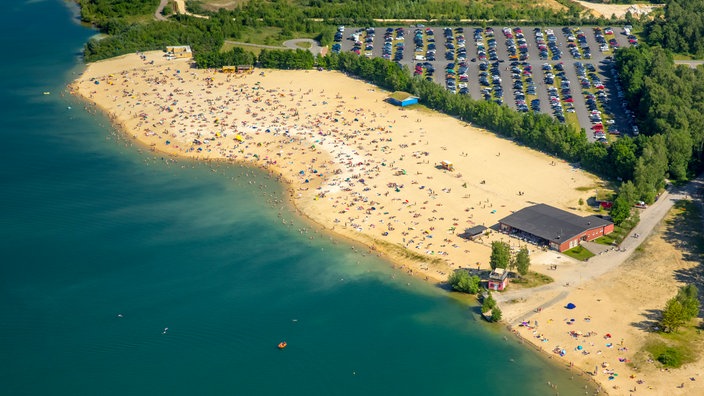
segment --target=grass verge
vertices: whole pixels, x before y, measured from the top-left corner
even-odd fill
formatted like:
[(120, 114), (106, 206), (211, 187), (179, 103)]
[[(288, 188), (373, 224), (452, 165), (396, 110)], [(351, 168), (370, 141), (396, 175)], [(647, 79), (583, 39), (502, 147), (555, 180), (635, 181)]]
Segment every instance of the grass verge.
[(241, 48), (246, 51), (254, 53), (255, 56), (259, 56), (262, 50), (262, 48), (253, 45), (243, 44), (238, 44), (230, 42), (225, 42), (222, 47), (220, 51), (221, 52), (226, 52), (231, 50), (234, 48)]
[(587, 249), (580, 245), (566, 251), (563, 254), (581, 261), (585, 261), (595, 255)]
[(554, 279), (547, 275), (546, 275), (531, 271), (527, 274), (518, 278), (511, 279), (511, 283), (520, 286), (520, 288), (531, 288), (540, 286), (554, 282)]
[[(695, 326), (691, 325), (685, 328), (681, 328), (677, 333), (655, 333), (650, 335), (649, 338), (641, 351), (637, 356), (638, 360), (651, 359), (662, 367), (673, 368), (678, 368), (685, 364), (698, 360), (701, 350), (701, 346), (704, 336)], [(633, 362), (637, 364), (640, 362)]]

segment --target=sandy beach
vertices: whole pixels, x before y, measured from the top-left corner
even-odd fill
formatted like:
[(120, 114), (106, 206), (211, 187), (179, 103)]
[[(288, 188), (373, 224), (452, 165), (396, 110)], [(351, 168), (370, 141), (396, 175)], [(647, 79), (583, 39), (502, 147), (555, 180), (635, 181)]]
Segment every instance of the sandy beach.
[[(640, 351), (644, 344), (652, 339), (658, 318), (658, 312), (683, 284), (677, 280), (677, 273), (686, 273), (701, 264), (671, 242), (668, 236), (676, 226), (665, 221), (658, 224), (652, 235), (643, 242), (639, 251), (613, 270), (573, 287), (563, 287), (561, 291), (551, 291), (535, 297), (529, 307), (538, 307), (529, 313), (521, 312), (521, 307), (504, 304), (504, 310), (515, 334), (563, 363), (567, 367), (572, 367), (591, 376), (611, 395), (685, 395), (704, 394), (704, 363), (700, 360), (677, 369), (663, 369)], [(699, 345), (692, 345), (693, 350), (700, 350)], [(566, 309), (571, 302), (576, 308)]]
[[(185, 60), (166, 60), (161, 51), (140, 55), (133, 54), (91, 64), (69, 89), (107, 113), (115, 125), (152, 150), (189, 158), (242, 162), (268, 170), (288, 186), (291, 201), (299, 211), (326, 230), (361, 243), (389, 257), (401, 270), (431, 282), (444, 282), (451, 271), (458, 268), (488, 268), (491, 240), (505, 240), (517, 250), (518, 242), (496, 231), (473, 242), (457, 236), (472, 225), (494, 226), (500, 218), (534, 203), (544, 203), (585, 215), (591, 212), (577, 201), (589, 199), (601, 181), (593, 175), (553, 157), (526, 148), (454, 118), (421, 108), (403, 109), (387, 103), (388, 92), (337, 72), (260, 70), (247, 74), (224, 74), (217, 71), (193, 69)], [(624, 369), (646, 337), (630, 324), (646, 309), (658, 309), (675, 293), (667, 286), (676, 284), (671, 271), (662, 271), (661, 279), (630, 261), (614, 270), (587, 269), (586, 264), (529, 245), (533, 269), (556, 278), (556, 286), (531, 296), (530, 304), (502, 304), (508, 324), (521, 321), (524, 310), (543, 305), (547, 307), (525, 319), (530, 326), (513, 327), (517, 333), (552, 356), (558, 346), (565, 363), (585, 372), (599, 371), (594, 377), (609, 394), (637, 394), (660, 394), (665, 391), (687, 395), (704, 381), (694, 374), (673, 375), (669, 383), (665, 375), (641, 366), (639, 371)], [(685, 378), (696, 377), (681, 392), (673, 387)], [(446, 159), (455, 163), (451, 173), (438, 165)], [(562, 306), (571, 301), (578, 307), (567, 312)], [(636, 290), (618, 286), (638, 282)], [(549, 271), (548, 267), (559, 263), (559, 271)]]
[[(473, 225), (493, 226), (501, 218), (533, 203), (544, 202), (564, 209), (577, 207), (580, 198), (586, 200), (599, 180), (587, 173), (553, 157), (527, 149), (451, 117), (421, 109), (402, 109), (387, 103), (388, 92), (332, 71), (267, 71), (240, 75), (193, 69), (183, 60), (166, 61), (159, 51), (140, 56), (131, 55), (91, 64), (71, 89), (106, 111), (114, 122), (139, 141), (158, 151), (195, 158), (246, 162), (270, 170), (289, 185), (294, 204), (304, 214), (327, 229), (383, 251), (414, 275), (444, 282), (450, 270), (462, 267), (487, 268), (492, 238), (508, 238), (498, 232), (473, 243), (457, 236)], [(455, 163), (455, 172), (438, 169), (443, 159)], [(428, 259), (420, 261), (409, 259), (408, 251)]]

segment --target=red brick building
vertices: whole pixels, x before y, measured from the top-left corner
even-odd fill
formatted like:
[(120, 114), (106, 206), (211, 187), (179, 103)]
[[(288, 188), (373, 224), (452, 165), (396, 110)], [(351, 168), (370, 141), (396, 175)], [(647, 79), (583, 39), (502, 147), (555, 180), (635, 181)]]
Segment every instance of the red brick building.
[(518, 211), (504, 218), (499, 221), (501, 231), (525, 241), (540, 245), (547, 246), (551, 249), (561, 252), (578, 246), (581, 241), (590, 241), (614, 231), (614, 224), (610, 221), (594, 215), (583, 217), (543, 204), (537, 204)]

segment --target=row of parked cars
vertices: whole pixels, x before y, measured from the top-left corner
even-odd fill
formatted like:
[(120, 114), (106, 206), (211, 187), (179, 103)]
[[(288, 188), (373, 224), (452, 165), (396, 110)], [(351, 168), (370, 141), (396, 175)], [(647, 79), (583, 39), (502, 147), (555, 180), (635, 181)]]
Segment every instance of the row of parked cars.
[(437, 45), (432, 28), (425, 28), (425, 30), (419, 28), (414, 31), (415, 57), (415, 61), (435, 61), (436, 57)]
[[(589, 112), (589, 117), (592, 124), (591, 129), (596, 140), (605, 143), (607, 142), (606, 133), (617, 135), (620, 134), (612, 117), (606, 120), (603, 119), (603, 114), (601, 109), (605, 109), (605, 105), (607, 101), (607, 97), (604, 84), (596, 73), (596, 69), (592, 63), (583, 64), (580, 62), (575, 62), (574, 64), (577, 75), (584, 90), (583, 93), (585, 97), (585, 104)], [(586, 90), (593, 86), (596, 88), (596, 94)]]
[[(513, 82), (514, 98), (517, 110), (520, 112), (529, 112), (529, 107), (526, 101), (526, 95), (536, 95), (536, 88), (532, 72), (532, 65), (526, 62), (512, 61), (510, 65), (511, 74)], [(530, 107), (533, 111), (540, 111), (540, 103), (539, 99), (532, 99)]]
[(334, 43), (331, 48), (332, 52), (335, 53), (340, 53), (342, 47), (341, 43), (343, 39), (345, 28), (344, 26), (338, 26), (337, 30), (334, 37)]
[[(561, 122), (565, 122), (565, 112), (575, 112), (574, 101), (571, 90), (571, 83), (565, 74), (564, 64), (561, 62), (554, 65), (547, 63), (543, 64), (542, 69), (544, 73), (544, 80), (546, 84), (551, 107), (554, 116)], [(559, 78), (559, 88), (555, 85)]]
[(539, 58), (542, 60), (552, 59), (553, 61), (560, 60), (562, 56), (562, 52), (557, 43), (557, 38), (552, 29), (546, 29), (544, 34), (541, 28), (534, 28), (534, 33), (539, 52)]
[(591, 59), (591, 49), (588, 44), (585, 33), (580, 29), (573, 30), (569, 27), (563, 27), (562, 31), (566, 38), (567, 42), (567, 47), (574, 60), (575, 59), (582, 59), (583, 56), (586, 59)]
[(403, 52), (405, 48), (405, 40), (404, 36), (405, 32), (404, 28), (400, 27), (398, 28), (387, 28), (384, 34), (384, 45), (382, 51), (382, 57), (388, 60), (392, 59), (397, 62), (403, 61)]
[(617, 82), (616, 87), (617, 93), (617, 97), (622, 101), (621, 104), (624, 112), (628, 117), (627, 119), (631, 128), (631, 132), (633, 136), (639, 136), (639, 129), (635, 122), (636, 118), (634, 113), (628, 108), (628, 104), (625, 98), (625, 94), (622, 88), (622, 84), (620, 82), (620, 77), (615, 67), (613, 67), (613, 63), (610, 63), (612, 76)]
[(421, 63), (416, 63), (414, 71), (414, 76), (425, 76), (426, 80), (433, 81), (433, 77), (435, 70), (434, 66), (429, 62), (425, 62)]
[[(477, 50), (477, 58), (472, 59), (479, 62), (479, 83), (482, 87), (480, 91), (483, 98), (488, 101), (494, 100), (497, 104), (503, 104), (503, 89), (501, 85), (502, 81), (500, 74), (500, 64), (496, 50), (497, 43), (495, 37), (495, 32), (490, 26), (484, 29), (480, 28), (474, 28), (473, 36)], [(484, 41), (486, 38), (486, 45)]]
[(504, 27), (502, 31), (506, 39), (506, 43), (509, 59), (515, 61), (515, 60), (526, 61), (529, 57), (527, 40), (526, 40), (522, 30), (520, 27), (516, 27), (512, 28)]
[(467, 56), (466, 49), (466, 41), (464, 35), (464, 29), (461, 27), (453, 29), (448, 27), (443, 29), (443, 33), (445, 41), (444, 45), (445, 47), (445, 59), (449, 61), (457, 60), (459, 62), (466, 61)]

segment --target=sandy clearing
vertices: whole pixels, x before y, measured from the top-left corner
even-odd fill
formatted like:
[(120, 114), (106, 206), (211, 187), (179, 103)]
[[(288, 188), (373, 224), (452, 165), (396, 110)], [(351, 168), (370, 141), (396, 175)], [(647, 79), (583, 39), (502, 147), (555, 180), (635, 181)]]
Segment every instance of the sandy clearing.
[(647, 15), (655, 9), (663, 6), (664, 5), (641, 4), (607, 4), (595, 3), (578, 0), (571, 0), (592, 11), (595, 16), (603, 16), (608, 18), (612, 15), (616, 15), (617, 18), (623, 18), (629, 10), (635, 16), (646, 14)]

